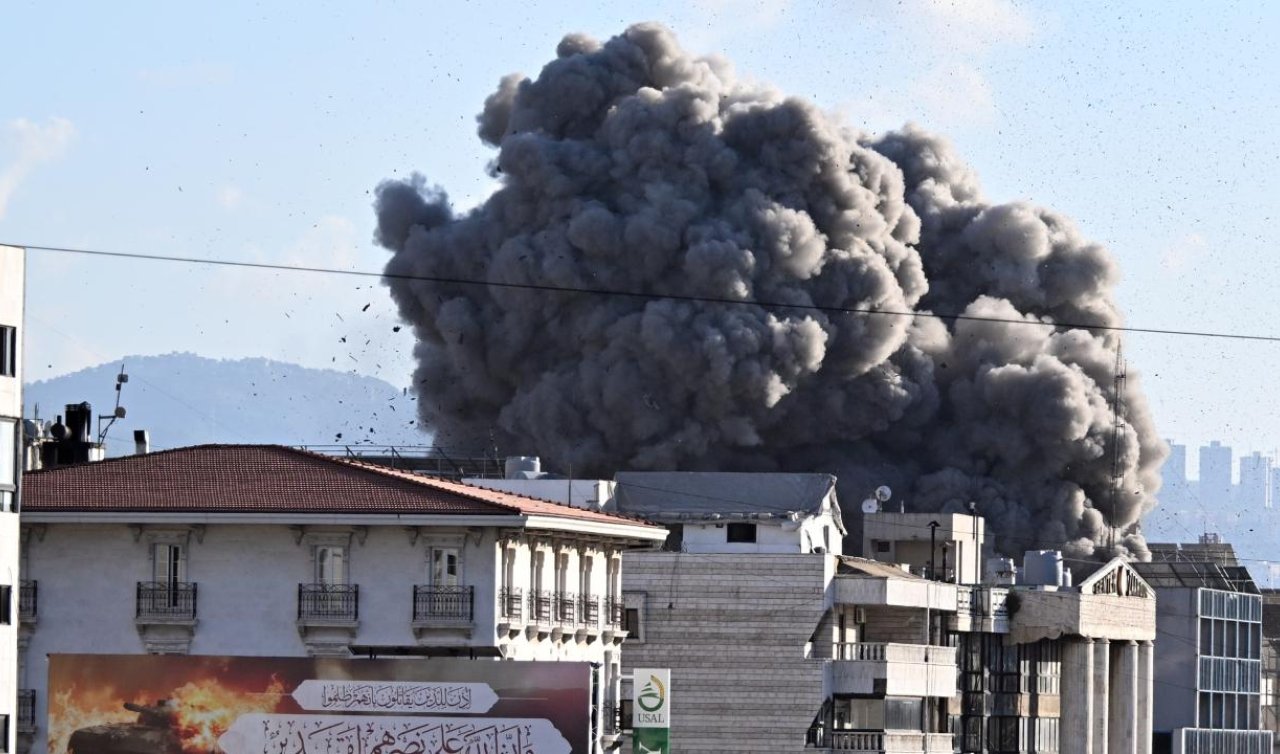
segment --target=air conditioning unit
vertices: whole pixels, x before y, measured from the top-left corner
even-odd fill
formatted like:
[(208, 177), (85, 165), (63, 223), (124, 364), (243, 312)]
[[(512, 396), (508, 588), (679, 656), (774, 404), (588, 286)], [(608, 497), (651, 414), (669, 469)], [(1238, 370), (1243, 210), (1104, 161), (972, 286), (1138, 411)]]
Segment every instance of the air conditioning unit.
[(857, 624), (866, 624), (866, 613), (864, 607), (855, 607), (854, 612), (854, 622)]

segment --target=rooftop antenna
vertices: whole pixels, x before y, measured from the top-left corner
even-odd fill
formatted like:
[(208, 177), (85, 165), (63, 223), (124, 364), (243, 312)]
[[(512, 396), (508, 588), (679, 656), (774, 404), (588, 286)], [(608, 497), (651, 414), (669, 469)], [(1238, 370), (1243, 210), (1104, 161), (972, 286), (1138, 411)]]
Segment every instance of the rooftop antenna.
[(1122, 354), (1122, 346), (1117, 343), (1116, 359), (1113, 384), (1112, 409), (1114, 419), (1112, 439), (1112, 462), (1110, 496), (1110, 516), (1108, 522), (1108, 547), (1114, 553), (1115, 541), (1115, 525), (1117, 509), (1117, 496), (1121, 487), (1120, 448), (1119, 438), (1124, 424), (1123, 414), (1124, 410), (1123, 392), (1126, 380), (1126, 367)]
[[(104, 443), (107, 434), (115, 421), (126, 416), (126, 410), (120, 403), (123, 384), (127, 383), (129, 379), (122, 362), (120, 371), (116, 378), (115, 387), (116, 396), (114, 409), (111, 414), (98, 416), (99, 425), (98, 444)], [(101, 426), (104, 418), (108, 420), (105, 427)]]

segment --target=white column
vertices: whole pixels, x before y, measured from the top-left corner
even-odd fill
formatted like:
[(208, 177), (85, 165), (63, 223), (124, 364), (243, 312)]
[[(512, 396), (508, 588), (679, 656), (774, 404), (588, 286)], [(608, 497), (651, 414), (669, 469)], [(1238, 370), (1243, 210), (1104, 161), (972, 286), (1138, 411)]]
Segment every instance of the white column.
[(1092, 754), (1108, 754), (1108, 718), (1109, 714), (1108, 693), (1110, 681), (1110, 642), (1106, 639), (1096, 639), (1092, 645), (1093, 650), (1092, 745)]
[(1089, 638), (1065, 639), (1062, 656), (1060, 746), (1060, 754), (1092, 754), (1093, 742), (1093, 727), (1092, 723), (1094, 684), (1093, 671), (1094, 644)]
[(1137, 754), (1138, 698), (1138, 652), (1137, 643), (1133, 641), (1120, 641), (1113, 644), (1113, 654), (1110, 671), (1111, 686), (1109, 692), (1110, 709), (1108, 750), (1109, 754)]
[(1137, 754), (1151, 754), (1152, 748), (1154, 709), (1154, 660), (1153, 641), (1141, 641), (1138, 647), (1137, 679), (1138, 709)]

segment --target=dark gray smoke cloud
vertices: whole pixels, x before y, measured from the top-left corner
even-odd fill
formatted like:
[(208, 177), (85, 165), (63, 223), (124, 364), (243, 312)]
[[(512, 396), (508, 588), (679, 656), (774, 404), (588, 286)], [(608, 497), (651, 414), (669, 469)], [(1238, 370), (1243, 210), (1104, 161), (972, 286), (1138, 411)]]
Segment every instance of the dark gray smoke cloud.
[[(857, 502), (872, 486), (889, 481), (915, 510), (959, 510), (974, 500), (1004, 552), (1063, 546), (1072, 557), (1146, 551), (1136, 523), (1153, 505), (1164, 449), (1131, 373), (1118, 441), (1122, 483), (1112, 495), (1114, 372), (1118, 333), (937, 317), (826, 313), (820, 310), (567, 293), (391, 278), (387, 279), (402, 316), (415, 327), (422, 418), (444, 444), (538, 454), (580, 476), (629, 469), (822, 470), (839, 474), (846, 501)], [(1068, 218), (1026, 203), (992, 204), (983, 198), (975, 175), (942, 139), (912, 127), (875, 137), (851, 129), (802, 100), (736, 80), (724, 62), (688, 55), (665, 28), (645, 23), (601, 44), (580, 35), (567, 36), (537, 78), (507, 77), (484, 103), (478, 135), (498, 150), (492, 169), (501, 186), (483, 205), (462, 215), (451, 212), (446, 195), (420, 178), (386, 182), (377, 189), (377, 242), (393, 252), (387, 274), (906, 312), (954, 314), (1038, 323), (1120, 324), (1111, 294), (1117, 269), (1104, 248), (1082, 239)]]

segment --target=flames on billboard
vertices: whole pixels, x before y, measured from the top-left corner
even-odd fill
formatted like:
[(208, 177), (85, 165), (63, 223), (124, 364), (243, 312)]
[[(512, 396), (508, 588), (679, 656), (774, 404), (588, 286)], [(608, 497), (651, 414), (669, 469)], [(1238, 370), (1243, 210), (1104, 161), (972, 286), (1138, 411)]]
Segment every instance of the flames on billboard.
[(590, 751), (591, 675), (585, 663), (530, 663), (411, 659), (381, 660), (175, 656), (54, 655), (50, 658), (47, 737), (49, 754), (523, 754), (585, 754)]

